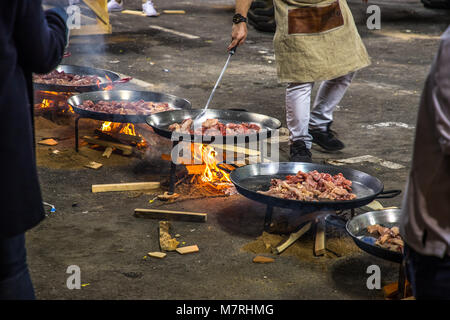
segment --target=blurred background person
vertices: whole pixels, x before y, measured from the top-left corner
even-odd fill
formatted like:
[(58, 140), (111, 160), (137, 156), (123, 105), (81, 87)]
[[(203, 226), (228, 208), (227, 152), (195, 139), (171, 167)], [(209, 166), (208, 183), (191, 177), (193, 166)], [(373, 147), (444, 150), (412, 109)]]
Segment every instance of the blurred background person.
[(439, 49), (429, 72), (422, 95), (419, 109), (411, 170), (409, 175), (402, 207), (401, 234), (405, 242), (405, 248), (404, 252), (407, 276), (412, 286), (414, 296), (418, 299), (450, 299), (450, 26), (442, 37)]
[[(159, 16), (159, 14), (154, 7), (153, 1), (149, 0), (142, 0), (142, 8), (144, 15), (152, 17)], [(123, 0), (112, 0), (108, 2), (107, 7), (109, 12), (115, 12), (122, 11), (123, 9)]]
[(45, 217), (36, 166), (33, 115), (33, 96), (32, 73), (48, 73), (58, 65), (63, 57), (69, 31), (66, 26), (67, 15), (63, 7), (68, 1), (58, 1), (62, 5), (43, 12), (41, 0), (1, 0), (0, 5), (0, 71), (2, 75), (0, 82), (0, 150), (9, 156), (0, 158), (0, 178), (9, 185), (0, 192), (1, 209), (0, 214), (0, 299), (35, 299), (34, 291), (26, 262), (25, 232), (42, 221)]

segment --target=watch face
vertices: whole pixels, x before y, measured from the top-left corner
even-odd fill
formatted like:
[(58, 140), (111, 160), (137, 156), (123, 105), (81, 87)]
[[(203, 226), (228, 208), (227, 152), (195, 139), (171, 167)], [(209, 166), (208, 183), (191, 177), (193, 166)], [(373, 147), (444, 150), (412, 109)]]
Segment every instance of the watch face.
[(233, 18), (233, 22), (235, 23), (246, 22), (246, 18), (239, 14), (236, 14)]

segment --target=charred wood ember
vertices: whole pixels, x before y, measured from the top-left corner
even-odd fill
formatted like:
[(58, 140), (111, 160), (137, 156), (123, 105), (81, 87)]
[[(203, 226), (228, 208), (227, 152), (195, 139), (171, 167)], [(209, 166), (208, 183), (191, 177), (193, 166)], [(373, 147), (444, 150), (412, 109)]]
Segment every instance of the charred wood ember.
[(220, 135), (224, 136), (229, 135), (241, 135), (258, 133), (261, 129), (258, 125), (251, 123), (228, 123), (226, 124), (222, 123), (217, 119), (208, 119), (202, 123), (202, 127), (194, 130), (193, 125), (193, 120), (189, 118), (184, 120), (180, 123), (175, 123), (169, 126), (169, 130), (182, 133), (201, 135), (217, 136)]
[(300, 171), (295, 175), (288, 175), (285, 180), (277, 179), (272, 179), (270, 188), (266, 191), (258, 191), (259, 193), (275, 197), (286, 199), (305, 201), (334, 200), (332, 201), (351, 200), (356, 198), (355, 194), (351, 193), (352, 189), (351, 188), (352, 182), (348, 180), (340, 173), (333, 176), (327, 173), (320, 173), (315, 170), (307, 173)]

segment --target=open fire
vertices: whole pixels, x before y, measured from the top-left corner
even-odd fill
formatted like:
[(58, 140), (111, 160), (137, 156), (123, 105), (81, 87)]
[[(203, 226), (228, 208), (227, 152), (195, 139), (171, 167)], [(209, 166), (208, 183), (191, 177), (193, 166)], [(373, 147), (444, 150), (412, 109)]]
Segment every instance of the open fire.
[(119, 123), (104, 121), (99, 129), (99, 132), (110, 136), (122, 142), (125, 142), (129, 144), (135, 144), (138, 149), (144, 149), (148, 147), (148, 145), (143, 136), (136, 132), (135, 124), (129, 123)]
[(68, 113), (73, 114), (74, 112), (71, 106), (67, 105), (67, 99), (74, 94), (72, 93), (67, 93), (48, 91), (35, 91), (35, 100), (40, 102), (34, 105), (35, 110), (37, 113), (52, 112)]
[(219, 159), (219, 154), (212, 145), (195, 143), (191, 144), (192, 160), (195, 160), (195, 163), (201, 163), (199, 164), (184, 163), (187, 170), (187, 174), (184, 178), (190, 185), (195, 184), (199, 186), (207, 185), (211, 187), (215, 190), (224, 193), (233, 186), (228, 173), (217, 165), (223, 161), (223, 159)]

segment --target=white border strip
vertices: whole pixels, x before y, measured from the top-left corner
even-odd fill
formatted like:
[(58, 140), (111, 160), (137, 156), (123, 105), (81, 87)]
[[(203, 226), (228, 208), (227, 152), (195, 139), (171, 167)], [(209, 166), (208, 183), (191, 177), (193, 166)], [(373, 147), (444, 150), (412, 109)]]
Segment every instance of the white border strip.
[(166, 32), (173, 34), (190, 39), (200, 39), (200, 37), (198, 36), (185, 33), (170, 29), (165, 28), (160, 26), (154, 25), (150, 25), (149, 27), (153, 29), (154, 29)]
[(327, 162), (333, 165), (339, 166), (347, 164), (353, 164), (363, 162), (375, 163), (393, 170), (405, 168), (405, 166), (389, 161), (384, 160), (380, 158), (370, 155), (365, 155), (363, 156), (355, 157), (346, 159), (332, 160), (328, 160)]

